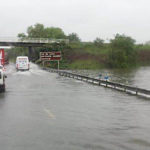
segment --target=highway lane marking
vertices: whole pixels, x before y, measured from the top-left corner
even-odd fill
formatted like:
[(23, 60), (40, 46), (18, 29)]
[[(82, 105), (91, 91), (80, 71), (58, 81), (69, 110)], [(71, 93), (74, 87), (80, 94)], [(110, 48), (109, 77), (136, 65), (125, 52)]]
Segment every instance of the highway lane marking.
[(44, 111), (48, 114), (49, 118), (54, 119), (56, 119), (53, 113), (48, 109), (44, 109)]

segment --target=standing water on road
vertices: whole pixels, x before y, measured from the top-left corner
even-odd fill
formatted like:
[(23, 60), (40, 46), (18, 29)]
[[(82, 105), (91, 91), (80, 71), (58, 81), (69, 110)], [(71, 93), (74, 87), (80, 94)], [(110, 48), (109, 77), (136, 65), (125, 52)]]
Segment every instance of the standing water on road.
[[(135, 150), (139, 149), (148, 150), (150, 149), (150, 122), (149, 118), (150, 114), (150, 101), (142, 98), (140, 98), (116, 91), (102, 87), (94, 86), (86, 83), (63, 77), (61, 77), (57, 74), (44, 71), (34, 64), (31, 64), (31, 68), (30, 71), (22, 72), (15, 72), (15, 64), (10, 64), (7, 68), (6, 92), (0, 94), (0, 148), (3, 150), (39, 150), (43, 149), (48, 150), (48, 149), (55, 150), (113, 150)], [(120, 73), (121, 77), (127, 79), (124, 81), (130, 81), (132, 85), (136, 85), (140, 87), (149, 88), (148, 80), (150, 72), (150, 67), (144, 67), (140, 69), (126, 74)], [(110, 73), (115, 76), (117, 74)]]

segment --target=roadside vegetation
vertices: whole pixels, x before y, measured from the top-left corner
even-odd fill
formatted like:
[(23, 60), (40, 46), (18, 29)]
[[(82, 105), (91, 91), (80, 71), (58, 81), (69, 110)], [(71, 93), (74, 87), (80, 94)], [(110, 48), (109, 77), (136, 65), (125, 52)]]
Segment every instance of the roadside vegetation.
[[(63, 39), (69, 39), (69, 44), (62, 43), (58, 44), (45, 45), (45, 47), (37, 48), (33, 48), (32, 59), (35, 62), (41, 64), (43, 63), (39, 60), (39, 52), (46, 51), (61, 51), (62, 53), (62, 59), (60, 63), (60, 68), (63, 69), (89, 69), (112, 68), (117, 68), (122, 69), (131, 68), (143, 65), (150, 65), (150, 46), (149, 42), (145, 44), (136, 44), (136, 41), (130, 37), (126, 35), (124, 35), (116, 34), (113, 39), (112, 39), (107, 43), (102, 39), (100, 37), (96, 37), (94, 41), (90, 42), (82, 42), (77, 33), (71, 33), (68, 35), (65, 34), (61, 28), (51, 27), (46, 27), (42, 24), (36, 24), (33, 26), (31, 26), (27, 28), (27, 32), (25, 33), (19, 33), (18, 36), (20, 39), (37, 38)], [(13, 51), (9, 51), (9, 54), (10, 58), (14, 58), (19, 55), (28, 55), (28, 48), (23, 48), (19, 47), (17, 48), (13, 48)], [(46, 65), (53, 68), (57, 67), (57, 63), (55, 62), (47, 62)]]

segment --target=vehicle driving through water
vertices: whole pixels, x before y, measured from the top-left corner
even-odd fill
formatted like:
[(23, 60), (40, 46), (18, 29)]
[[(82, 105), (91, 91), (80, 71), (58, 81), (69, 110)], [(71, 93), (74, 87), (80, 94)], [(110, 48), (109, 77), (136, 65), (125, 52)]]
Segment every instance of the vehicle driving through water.
[(29, 70), (30, 66), (28, 57), (26, 56), (18, 56), (16, 59), (16, 67), (17, 71), (21, 70), (22, 71)]

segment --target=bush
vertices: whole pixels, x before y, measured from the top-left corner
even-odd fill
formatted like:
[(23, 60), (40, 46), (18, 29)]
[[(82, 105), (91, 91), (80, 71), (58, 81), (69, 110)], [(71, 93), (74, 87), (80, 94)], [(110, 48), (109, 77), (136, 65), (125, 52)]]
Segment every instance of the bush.
[(134, 49), (135, 45), (133, 44), (135, 44), (135, 40), (128, 36), (122, 35), (117, 34), (114, 39), (113, 38), (110, 42), (111, 50), (109, 52), (109, 64), (111, 67), (124, 68), (130, 67), (130, 65), (132, 65), (136, 63), (136, 53)]

